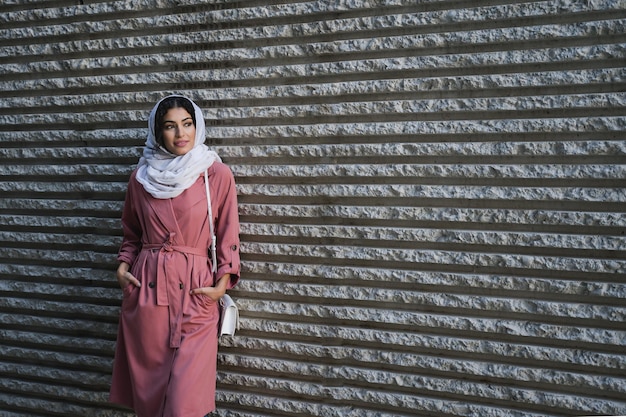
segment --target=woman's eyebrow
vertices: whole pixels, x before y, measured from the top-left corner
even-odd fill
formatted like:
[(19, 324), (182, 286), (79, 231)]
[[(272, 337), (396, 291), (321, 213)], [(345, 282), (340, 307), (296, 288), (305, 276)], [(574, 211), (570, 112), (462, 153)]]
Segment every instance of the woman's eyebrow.
[[(166, 123), (176, 123), (176, 121), (172, 120), (165, 120), (163, 121), (164, 125)], [(189, 120), (193, 120), (192, 117), (187, 117), (187, 118), (180, 120), (183, 122)]]

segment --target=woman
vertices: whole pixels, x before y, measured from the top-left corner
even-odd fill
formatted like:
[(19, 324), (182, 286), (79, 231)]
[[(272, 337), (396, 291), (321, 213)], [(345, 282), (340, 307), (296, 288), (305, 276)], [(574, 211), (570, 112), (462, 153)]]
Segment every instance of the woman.
[[(239, 226), (236, 191), (233, 175), (217, 154), (204, 145), (205, 127), (202, 112), (191, 100), (181, 96), (169, 96), (157, 103), (150, 114), (148, 136), (142, 157), (129, 182), (122, 216), (123, 240), (118, 256), (117, 279), (124, 292), (110, 395), (111, 401), (134, 409), (138, 417), (201, 417), (214, 410), (218, 327), (218, 299), (239, 280)], [(204, 173), (208, 171), (214, 229), (217, 239), (217, 273), (212, 272), (211, 241)]]

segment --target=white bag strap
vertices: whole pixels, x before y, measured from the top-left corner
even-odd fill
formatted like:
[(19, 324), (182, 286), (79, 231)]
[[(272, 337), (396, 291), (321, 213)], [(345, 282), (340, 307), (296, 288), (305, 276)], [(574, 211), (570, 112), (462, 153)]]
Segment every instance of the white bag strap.
[(211, 248), (210, 248), (212, 256), (212, 272), (215, 274), (217, 271), (216, 246), (216, 236), (214, 230), (212, 211), (211, 199), (210, 194), (208, 176), (208, 170), (205, 170), (204, 176), (205, 182), (205, 186), (207, 198), (208, 210), (208, 218), (210, 230), (211, 238)]

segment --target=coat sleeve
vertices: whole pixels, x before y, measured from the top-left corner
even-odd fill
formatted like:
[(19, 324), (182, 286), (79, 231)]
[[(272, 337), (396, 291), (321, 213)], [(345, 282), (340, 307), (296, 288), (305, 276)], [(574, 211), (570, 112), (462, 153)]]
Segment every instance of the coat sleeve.
[(240, 229), (238, 212), (237, 193), (233, 174), (227, 166), (222, 163), (215, 169), (220, 182), (220, 193), (223, 197), (218, 212), (215, 231), (217, 239), (217, 278), (221, 277), (227, 274), (231, 274), (231, 279), (228, 288), (232, 288), (237, 284), (240, 274), (240, 242), (239, 235)]
[(141, 244), (142, 230), (135, 204), (135, 194), (133, 191), (133, 183), (136, 182), (134, 172), (131, 177), (128, 185), (121, 219), (123, 235), (122, 243), (117, 258), (120, 262), (124, 261), (132, 266), (141, 248)]

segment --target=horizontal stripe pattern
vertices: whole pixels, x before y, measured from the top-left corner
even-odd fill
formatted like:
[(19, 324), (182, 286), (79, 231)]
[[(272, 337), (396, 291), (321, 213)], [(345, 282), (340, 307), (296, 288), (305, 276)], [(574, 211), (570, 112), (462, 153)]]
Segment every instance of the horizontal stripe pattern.
[(626, 413), (626, 234), (626, 183), (625, 6), (622, 0), (554, 2), (468, 1), (301, 2), (201, 1), (28, 2), (19, 0), (0, 5), (0, 412), (7, 417), (77, 415), (123, 417), (133, 413), (106, 403), (121, 294), (114, 277), (115, 257), (121, 238), (119, 221), (126, 184), (145, 141), (147, 116), (154, 102), (170, 92), (190, 95), (204, 110), (210, 144), (231, 168), (237, 181), (241, 219), (242, 281), (232, 293), (241, 310), (242, 327), (237, 336), (220, 340), (217, 403), (219, 416), (510, 416), (613, 415)]

